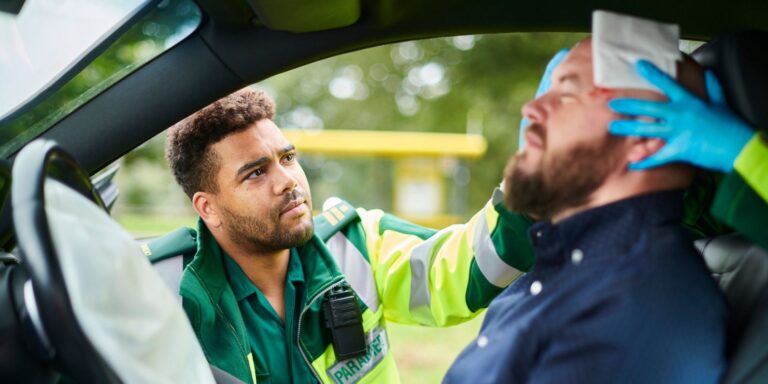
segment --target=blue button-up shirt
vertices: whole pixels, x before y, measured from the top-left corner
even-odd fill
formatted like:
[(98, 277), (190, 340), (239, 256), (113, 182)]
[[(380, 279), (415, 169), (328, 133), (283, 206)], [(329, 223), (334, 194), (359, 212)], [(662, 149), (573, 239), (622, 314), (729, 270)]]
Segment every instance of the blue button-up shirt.
[(556, 224), (541, 222), (531, 227), (530, 234), (536, 253), (536, 264), (532, 271), (512, 284), (491, 303), (478, 337), (464, 350), (444, 378), (446, 383), (634, 383), (716, 383), (725, 370), (725, 339), (727, 308), (723, 297), (688, 235), (680, 226), (683, 213), (682, 193), (662, 192), (635, 197), (585, 211)]

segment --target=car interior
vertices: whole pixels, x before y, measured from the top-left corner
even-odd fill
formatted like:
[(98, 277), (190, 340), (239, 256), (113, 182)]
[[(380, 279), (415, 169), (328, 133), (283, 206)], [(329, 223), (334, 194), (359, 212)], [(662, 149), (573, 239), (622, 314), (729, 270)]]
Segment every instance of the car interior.
[[(697, 240), (696, 244), (725, 295), (731, 307), (731, 320), (729, 338), (730, 367), (726, 378), (726, 382), (763, 382), (768, 379), (768, 349), (759, 340), (764, 340), (768, 328), (768, 253), (739, 234), (735, 233), (714, 238)], [(760, 63), (768, 63), (766, 52), (767, 33), (756, 31), (744, 31), (717, 37), (694, 52), (693, 57), (701, 64), (713, 70), (721, 80), (730, 105), (744, 118), (754, 126), (763, 127), (768, 121), (768, 114), (760, 105), (764, 99), (764, 87), (759, 85), (768, 81)]]
[[(85, 310), (88, 294), (77, 286), (76, 267), (65, 239), (73, 224), (54, 219), (56, 192), (103, 213), (118, 195), (108, 176), (92, 183), (90, 176), (192, 112), (233, 91), (273, 75), (327, 57), (380, 44), (428, 37), (478, 33), (537, 31), (589, 32), (591, 10), (604, 9), (680, 23), (686, 38), (708, 40), (692, 54), (698, 62), (717, 73), (731, 107), (754, 127), (768, 127), (768, 111), (764, 107), (768, 92), (768, 33), (759, 30), (768, 28), (766, 6), (748, 1), (719, 2), (703, 1), (623, 3), (608, 0), (536, 2), (521, 3), (498, 0), (458, 2), (359, 0), (310, 1), (196, 0), (203, 16), (197, 29), (172, 48), (147, 63), (57, 121), (0, 163), (0, 249), (0, 375), (7, 382), (56, 382), (61, 374), (78, 382), (110, 382), (141, 381), (141, 376), (132, 376), (125, 367), (144, 367), (160, 377), (174, 377), (182, 366), (200, 382), (238, 382), (226, 373), (206, 363), (193, 334), (182, 331), (158, 342), (156, 349), (176, 356), (163, 366), (147, 365), (142, 356), (115, 358), (105, 335), (114, 334), (116, 340), (125, 340), (119, 329), (103, 329), (101, 335), (91, 331), (100, 313)], [(768, 382), (768, 284), (768, 252), (736, 232), (728, 235), (699, 239), (695, 243), (731, 306), (732, 318), (728, 336), (729, 368), (723, 383)], [(185, 322), (175, 294), (166, 289), (167, 297), (158, 300), (177, 318), (163, 326), (181, 328)], [(148, 262), (135, 266), (136, 270), (156, 275), (155, 284), (174, 280), (175, 269), (153, 271)], [(44, 92), (0, 121), (0, 126), (20, 116), (51, 94)], [(125, 235), (117, 228), (102, 236), (113, 244), (124, 244)], [(104, 257), (102, 248), (82, 249), (82, 259)], [(138, 297), (132, 305), (151, 311), (150, 297)], [(56, 82), (61, 85), (83, 68), (75, 65)], [(136, 20), (148, 14), (160, 1), (150, 1)], [(91, 263), (108, 277), (108, 264)], [(91, 57), (108, 46), (108, 41), (91, 53)], [(178, 345), (190, 353), (178, 355)], [(109, 254), (116, 262), (120, 256)]]

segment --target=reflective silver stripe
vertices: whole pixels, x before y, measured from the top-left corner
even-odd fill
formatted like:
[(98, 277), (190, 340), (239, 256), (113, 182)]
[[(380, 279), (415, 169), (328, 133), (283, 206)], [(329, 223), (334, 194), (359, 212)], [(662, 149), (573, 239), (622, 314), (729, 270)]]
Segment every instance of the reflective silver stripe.
[(491, 239), (486, 216), (486, 212), (484, 208), (479, 218), (475, 228), (473, 242), (473, 249), (478, 267), (487, 280), (495, 286), (502, 288), (507, 286), (521, 275), (522, 272), (510, 266), (503, 261), (497, 253)]
[(412, 315), (416, 320), (425, 325), (435, 325), (436, 323), (431, 311), (431, 298), (429, 288), (429, 273), (432, 262), (433, 249), (436, 242), (451, 232), (455, 230), (457, 226), (453, 225), (442, 230), (434, 234), (428, 239), (414, 248), (411, 253), (410, 263), (411, 271), (411, 288), (409, 306), (410, 311)]
[(179, 255), (162, 260), (153, 264), (152, 266), (172, 292), (174, 293), (177, 299), (181, 302), (180, 287), (180, 282), (183, 270), (183, 255)]
[(353, 289), (360, 297), (363, 302), (375, 313), (378, 309), (379, 303), (377, 291), (371, 266), (358, 249), (346, 237), (343, 233), (338, 232), (328, 240), (326, 244), (328, 249), (335, 259), (342, 272)]

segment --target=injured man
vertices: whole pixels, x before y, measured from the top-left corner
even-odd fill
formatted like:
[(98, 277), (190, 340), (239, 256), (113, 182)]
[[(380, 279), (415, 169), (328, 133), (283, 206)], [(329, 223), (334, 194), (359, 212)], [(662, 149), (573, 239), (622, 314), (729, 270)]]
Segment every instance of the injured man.
[[(676, 27), (624, 16), (597, 12), (593, 22), (593, 35), (574, 46), (552, 73), (550, 90), (523, 106), (523, 113), (529, 122), (525, 136), (525, 147), (511, 159), (503, 175), (508, 208), (549, 219), (535, 224), (529, 232), (537, 257), (533, 270), (512, 284), (490, 304), (479, 336), (464, 350), (448, 372), (444, 382), (457, 383), (533, 382), (538, 383), (716, 383), (725, 371), (725, 334), (728, 311), (721, 293), (681, 224), (683, 213), (683, 190), (691, 183), (694, 169), (685, 164), (674, 164), (640, 172), (628, 170), (628, 165), (653, 155), (664, 143), (657, 139), (610, 136), (608, 122), (621, 117), (607, 107), (610, 99), (626, 97), (663, 101), (665, 97), (633, 73), (636, 60), (647, 58), (693, 93), (706, 98), (703, 68), (678, 51)], [(643, 51), (648, 47), (658, 47), (659, 52)]]

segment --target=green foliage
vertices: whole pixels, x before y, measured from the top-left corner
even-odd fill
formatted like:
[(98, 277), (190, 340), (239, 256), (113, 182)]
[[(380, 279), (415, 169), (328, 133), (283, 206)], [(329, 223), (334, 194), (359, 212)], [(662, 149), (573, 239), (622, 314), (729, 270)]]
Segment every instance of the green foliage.
[[(517, 33), (477, 36), (462, 36), (407, 42), (378, 47), (333, 57), (277, 76), (255, 86), (265, 89), (275, 97), (278, 104), (278, 125), (286, 128), (414, 131), (428, 132), (483, 133), (489, 144), (486, 157), (468, 164), (468, 175), (461, 162), (446, 165), (443, 170), (449, 178), (464, 172), (456, 181), (458, 188), (448, 188), (449, 193), (467, 195), (469, 210), (458, 208), (457, 214), (469, 214), (486, 201), (493, 187), (499, 183), (506, 159), (517, 150), (520, 107), (532, 97), (544, 68), (553, 54), (561, 48), (572, 45), (584, 35), (557, 33)], [(392, 162), (385, 159), (313, 158), (303, 158), (316, 203), (334, 195), (342, 196), (356, 205), (392, 209)], [(449, 201), (464, 198), (459, 196), (449, 197)], [(467, 191), (455, 192), (466, 187)]]
[[(561, 48), (571, 46), (584, 35), (556, 33), (515, 33), (441, 38), (386, 45), (334, 57), (273, 77), (254, 86), (268, 91), (278, 102), (277, 124), (284, 128), (415, 131), (427, 132), (482, 133), (489, 143), (486, 155), (481, 159), (470, 161), (439, 161), (441, 170), (454, 185), (446, 188), (450, 213), (466, 216), (478, 209), (501, 179), (501, 173), (508, 157), (517, 150), (521, 104), (532, 98), (541, 75), (550, 57)], [(327, 197), (340, 196), (359, 206), (392, 210), (394, 169), (392, 159), (380, 158), (300, 156), (300, 160), (309, 178), (316, 210)], [(189, 202), (176, 185), (163, 159), (164, 135), (159, 135), (125, 157), (123, 168), (117, 175), (122, 194), (115, 211), (118, 215), (136, 210), (162, 212), (167, 215), (190, 214)]]

